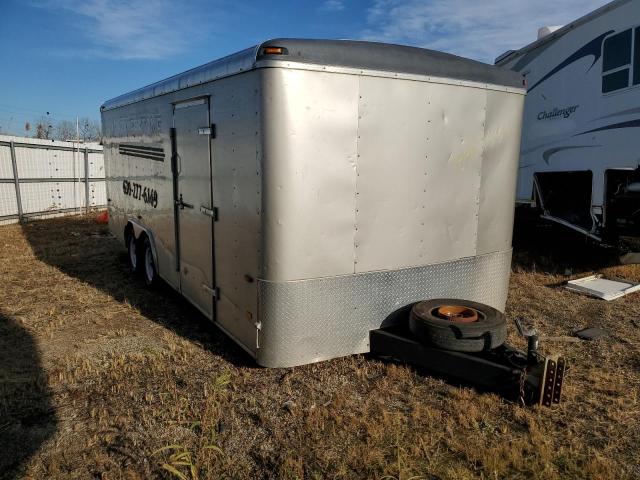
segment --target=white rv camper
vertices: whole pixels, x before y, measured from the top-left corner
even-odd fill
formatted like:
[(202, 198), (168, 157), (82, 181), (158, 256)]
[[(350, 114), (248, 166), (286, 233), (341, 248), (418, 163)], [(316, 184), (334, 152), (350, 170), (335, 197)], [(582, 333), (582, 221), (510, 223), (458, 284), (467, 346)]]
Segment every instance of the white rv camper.
[(518, 203), (535, 207), (547, 219), (562, 224), (598, 240), (613, 240), (622, 235), (638, 236), (640, 231), (640, 3), (636, 0), (616, 0), (562, 28), (541, 30), (541, 38), (518, 51), (509, 51), (496, 59), (496, 65), (521, 73), (527, 78), (528, 94), (526, 98), (517, 195)]
[(450, 55), (416, 48), (364, 42), (278, 39), (253, 47), (106, 102), (101, 108), (111, 232), (126, 243), (133, 270), (142, 270), (148, 283), (160, 276), (266, 367), (293, 366), (370, 350), (369, 334), (400, 308), (423, 299), (457, 297), (504, 309), (510, 268), (515, 187), (524, 95), (521, 77), (516, 73)]

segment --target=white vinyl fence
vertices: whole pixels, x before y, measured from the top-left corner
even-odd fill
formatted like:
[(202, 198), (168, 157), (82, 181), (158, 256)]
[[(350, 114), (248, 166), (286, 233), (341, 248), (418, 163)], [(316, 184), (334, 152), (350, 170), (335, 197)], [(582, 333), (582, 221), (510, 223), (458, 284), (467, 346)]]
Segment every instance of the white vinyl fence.
[(30, 218), (53, 216), (84, 212), (106, 206), (105, 173), (102, 146), (96, 143), (79, 143), (44, 140), (0, 135), (0, 224), (26, 221)]

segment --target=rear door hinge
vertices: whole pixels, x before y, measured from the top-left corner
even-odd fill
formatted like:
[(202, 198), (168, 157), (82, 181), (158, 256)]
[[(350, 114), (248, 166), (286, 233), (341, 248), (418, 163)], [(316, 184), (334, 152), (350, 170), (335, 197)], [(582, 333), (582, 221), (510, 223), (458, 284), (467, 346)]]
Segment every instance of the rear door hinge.
[(204, 127), (198, 128), (198, 134), (201, 135), (209, 135), (211, 139), (215, 139), (216, 137), (216, 125), (212, 123), (209, 127)]
[(220, 296), (220, 291), (218, 287), (216, 287), (212, 288), (205, 284), (202, 284), (202, 288), (213, 297), (214, 300), (219, 300)]
[(217, 207), (209, 208), (201, 205), (200, 209), (201, 213), (205, 215), (210, 216), (214, 221), (218, 221), (218, 209)]

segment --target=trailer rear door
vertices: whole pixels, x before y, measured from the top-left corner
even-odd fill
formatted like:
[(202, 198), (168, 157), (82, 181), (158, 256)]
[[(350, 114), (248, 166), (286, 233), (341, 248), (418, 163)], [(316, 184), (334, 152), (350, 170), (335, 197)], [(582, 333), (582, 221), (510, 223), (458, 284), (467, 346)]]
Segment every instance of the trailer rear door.
[(183, 295), (207, 315), (210, 319), (214, 319), (214, 303), (215, 289), (213, 261), (213, 234), (212, 199), (209, 98), (199, 98), (174, 104), (174, 128), (176, 156), (176, 168), (174, 173), (177, 184), (176, 193), (176, 236), (178, 243), (180, 278), (180, 289)]

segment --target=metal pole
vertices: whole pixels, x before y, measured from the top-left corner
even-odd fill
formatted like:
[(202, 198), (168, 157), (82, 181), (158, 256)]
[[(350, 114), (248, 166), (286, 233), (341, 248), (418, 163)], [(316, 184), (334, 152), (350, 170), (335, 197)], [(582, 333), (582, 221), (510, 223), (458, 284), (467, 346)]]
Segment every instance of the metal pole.
[(84, 158), (85, 180), (85, 200), (86, 212), (88, 215), (90, 209), (89, 190), (89, 168), (88, 153), (88, 149), (85, 145), (84, 154)]
[(10, 140), (10, 149), (12, 164), (13, 174), (15, 186), (16, 196), (16, 200), (18, 212), (19, 222), (24, 222), (21, 198), (20, 187), (17, 165), (15, 149), (14, 142)]

